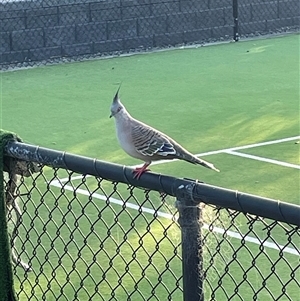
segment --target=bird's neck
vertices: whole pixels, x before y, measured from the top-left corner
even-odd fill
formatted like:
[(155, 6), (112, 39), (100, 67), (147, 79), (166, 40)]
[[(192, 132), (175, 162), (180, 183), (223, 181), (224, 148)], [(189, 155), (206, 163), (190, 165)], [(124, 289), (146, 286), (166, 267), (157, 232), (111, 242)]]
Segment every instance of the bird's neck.
[(132, 119), (131, 115), (127, 112), (125, 108), (123, 109), (115, 115), (115, 122), (117, 127), (120, 127), (120, 129), (125, 126), (125, 127), (130, 124), (130, 120)]
[(117, 113), (115, 117), (116, 117), (116, 120), (128, 120), (132, 118), (131, 116), (125, 108), (124, 108), (118, 113)]

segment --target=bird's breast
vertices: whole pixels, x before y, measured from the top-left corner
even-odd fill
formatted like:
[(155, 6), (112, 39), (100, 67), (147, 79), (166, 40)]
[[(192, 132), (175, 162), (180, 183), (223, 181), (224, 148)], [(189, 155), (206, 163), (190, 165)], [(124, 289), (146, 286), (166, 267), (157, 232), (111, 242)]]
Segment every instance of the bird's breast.
[(145, 161), (145, 157), (142, 154), (138, 153), (133, 142), (131, 132), (131, 127), (129, 123), (123, 122), (118, 122), (118, 120), (116, 120), (116, 128), (117, 138), (120, 145), (125, 152), (129, 155), (135, 158)]

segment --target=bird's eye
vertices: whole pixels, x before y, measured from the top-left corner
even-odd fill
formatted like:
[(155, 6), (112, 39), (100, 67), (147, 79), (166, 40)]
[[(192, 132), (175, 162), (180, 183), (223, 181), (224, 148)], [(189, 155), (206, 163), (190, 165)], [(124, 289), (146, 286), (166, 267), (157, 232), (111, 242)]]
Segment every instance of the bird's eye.
[(118, 107), (117, 111), (118, 113), (121, 109), (121, 107)]

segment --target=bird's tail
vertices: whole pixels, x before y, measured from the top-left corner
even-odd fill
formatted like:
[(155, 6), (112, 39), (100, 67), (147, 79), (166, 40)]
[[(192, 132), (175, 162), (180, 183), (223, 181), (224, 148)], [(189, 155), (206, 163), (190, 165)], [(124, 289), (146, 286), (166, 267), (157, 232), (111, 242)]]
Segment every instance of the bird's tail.
[(220, 172), (220, 170), (216, 168), (213, 164), (199, 158), (194, 155), (185, 149), (180, 145), (173, 140), (171, 140), (169, 139), (174, 147), (176, 151), (176, 155), (173, 157), (176, 158), (182, 159), (190, 163), (194, 164), (198, 164), (210, 169)]
[(208, 162), (196, 157), (197, 160), (194, 161), (195, 164), (198, 164), (210, 169), (214, 170), (218, 172), (220, 172), (220, 170), (216, 168), (213, 164)]
[(183, 159), (187, 161), (188, 162), (195, 164), (198, 164), (210, 169), (215, 170), (215, 171), (220, 172), (220, 170), (216, 168), (213, 164), (199, 158), (189, 153), (185, 153)]

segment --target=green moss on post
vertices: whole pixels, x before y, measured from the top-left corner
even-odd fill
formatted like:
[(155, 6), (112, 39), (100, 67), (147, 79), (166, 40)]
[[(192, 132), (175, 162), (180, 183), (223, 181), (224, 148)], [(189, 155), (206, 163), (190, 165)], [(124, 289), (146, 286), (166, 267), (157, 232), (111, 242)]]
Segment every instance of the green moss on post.
[(4, 151), (4, 146), (8, 140), (19, 140), (15, 134), (0, 130), (0, 280), (0, 301), (17, 301), (14, 289), (13, 282), (13, 276), (11, 260), (11, 253), (9, 240), (8, 235), (6, 216), (6, 206), (4, 198), (4, 186), (3, 182), (4, 180), (3, 173)]

